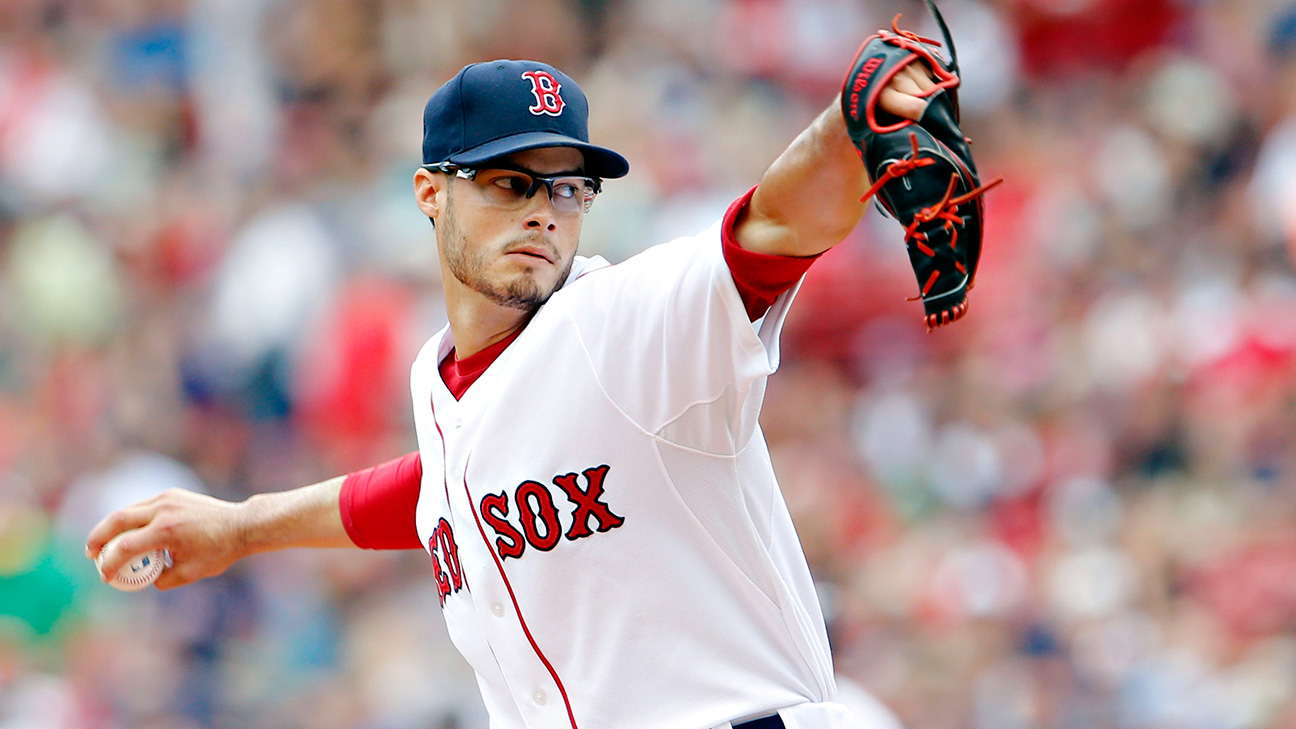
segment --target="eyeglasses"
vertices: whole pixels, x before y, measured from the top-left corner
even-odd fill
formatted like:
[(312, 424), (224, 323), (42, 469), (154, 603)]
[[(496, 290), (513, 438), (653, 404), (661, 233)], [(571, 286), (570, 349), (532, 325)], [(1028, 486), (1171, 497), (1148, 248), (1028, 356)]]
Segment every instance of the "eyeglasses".
[(596, 195), (601, 191), (601, 181), (596, 178), (569, 175), (543, 176), (531, 170), (504, 167), (479, 169), (443, 163), (421, 165), (426, 170), (448, 174), (453, 173), (456, 177), (474, 182), (488, 204), (506, 210), (520, 209), (534, 196), (541, 186), (545, 187), (552, 205), (557, 212), (564, 213), (588, 212)]

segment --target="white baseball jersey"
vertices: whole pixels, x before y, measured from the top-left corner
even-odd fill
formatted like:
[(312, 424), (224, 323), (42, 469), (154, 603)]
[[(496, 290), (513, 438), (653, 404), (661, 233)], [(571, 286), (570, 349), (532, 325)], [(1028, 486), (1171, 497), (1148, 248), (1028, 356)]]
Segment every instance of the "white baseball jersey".
[(849, 726), (835, 699), (835, 685), (824, 622), (805, 560), (757, 422), (767, 377), (778, 365), (778, 334), (795, 289), (784, 294), (757, 324), (750, 322), (723, 258), (719, 224), (701, 234), (658, 246), (614, 267), (600, 258), (578, 259), (567, 282), (457, 402), (437, 371), (454, 344), (448, 328), (427, 342), (413, 365), (411, 382), (423, 476), (416, 521), (421, 541), (432, 557), (450, 636), (476, 672), (493, 729), (709, 728), (787, 708), (788, 727)]

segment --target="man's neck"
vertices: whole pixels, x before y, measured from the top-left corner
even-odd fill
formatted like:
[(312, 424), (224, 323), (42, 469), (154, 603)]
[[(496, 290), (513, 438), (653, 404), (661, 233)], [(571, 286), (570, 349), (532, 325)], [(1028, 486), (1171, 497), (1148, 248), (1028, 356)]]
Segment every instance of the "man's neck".
[(447, 313), (454, 341), (456, 359), (465, 359), (508, 337), (525, 326), (533, 312), (502, 306), (486, 298), (477, 292), (458, 287), (460, 291), (446, 291)]

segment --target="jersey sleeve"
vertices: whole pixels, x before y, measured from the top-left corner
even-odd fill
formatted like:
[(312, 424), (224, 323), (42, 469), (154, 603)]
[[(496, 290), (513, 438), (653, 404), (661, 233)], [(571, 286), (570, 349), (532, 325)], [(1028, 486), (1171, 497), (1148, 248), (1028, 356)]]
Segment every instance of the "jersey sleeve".
[[(765, 256), (740, 249), (730, 233), (739, 212), (750, 198), (750, 192), (732, 205), (725, 217), (701, 233), (656, 246), (617, 265), (590, 272), (556, 295), (550, 305), (558, 304), (560, 297), (605, 395), (640, 428), (665, 441), (709, 453), (731, 455), (744, 447), (755, 430), (766, 378), (778, 368), (779, 333), (808, 261), (797, 259), (795, 272), (783, 257)], [(744, 296), (735, 278), (735, 270), (748, 294)]]
[(379, 550), (412, 549), (421, 548), (421, 540), (417, 531), (415, 517), (422, 479), (422, 466), (419, 452), (415, 451), (397, 459), (349, 474), (344, 478), (339, 501), (339, 509), (344, 526), (353, 543), (362, 548)]
[(776, 300), (799, 282), (819, 255), (804, 257), (795, 257), (766, 254), (743, 249), (734, 238), (734, 229), (739, 215), (749, 205), (756, 188), (754, 187), (735, 201), (726, 212), (721, 227), (721, 234), (723, 255), (743, 304), (750, 320), (754, 322), (764, 315)]

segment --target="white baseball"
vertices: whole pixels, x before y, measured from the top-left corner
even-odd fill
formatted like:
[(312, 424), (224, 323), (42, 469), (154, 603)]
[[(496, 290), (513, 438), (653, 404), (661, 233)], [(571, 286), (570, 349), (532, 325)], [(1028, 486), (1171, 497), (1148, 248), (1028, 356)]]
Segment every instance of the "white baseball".
[[(154, 550), (135, 556), (110, 579), (108, 584), (117, 589), (128, 592), (141, 590), (153, 583), (170, 564), (169, 554), (164, 550)], [(96, 559), (96, 563), (102, 573), (102, 559), (118, 546), (117, 542), (123, 536), (119, 534), (108, 542), (103, 548)]]

